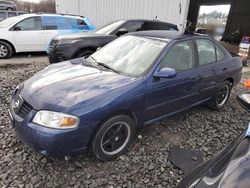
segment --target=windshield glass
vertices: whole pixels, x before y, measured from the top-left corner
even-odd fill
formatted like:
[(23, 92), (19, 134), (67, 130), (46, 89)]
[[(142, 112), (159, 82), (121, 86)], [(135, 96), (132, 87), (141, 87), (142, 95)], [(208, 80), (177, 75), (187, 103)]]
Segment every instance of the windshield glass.
[(160, 53), (166, 46), (167, 42), (154, 39), (132, 36), (124, 36), (110, 43), (93, 54), (88, 60), (94, 59), (95, 61), (106, 65), (116, 71), (119, 72), (134, 76), (138, 76), (143, 74), (154, 62), (157, 57)]
[(116, 21), (118, 22), (114, 22), (103, 27), (97, 30), (96, 33), (101, 34), (108, 34), (106, 35), (110, 34), (118, 27), (125, 22), (123, 21)]
[(7, 28), (11, 26), (12, 26), (12, 23), (13, 25), (16, 21), (16, 18), (14, 17), (10, 18), (8, 18), (0, 22), (0, 28)]

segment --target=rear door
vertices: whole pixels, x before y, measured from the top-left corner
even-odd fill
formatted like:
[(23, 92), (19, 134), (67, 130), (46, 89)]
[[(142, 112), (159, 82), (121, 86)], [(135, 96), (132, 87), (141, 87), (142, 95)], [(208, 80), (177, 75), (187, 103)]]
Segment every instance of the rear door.
[[(224, 64), (223, 61), (221, 61), (223, 57), (219, 57), (220, 56), (224, 56), (224, 54), (220, 54), (219, 50), (218, 52), (218, 56), (216, 53), (216, 48), (215, 44), (212, 40), (206, 39), (196, 39), (195, 41), (196, 43), (198, 55), (199, 66), (197, 70), (199, 73), (200, 83), (199, 87), (200, 93), (199, 99), (204, 99), (214, 95), (214, 93), (220, 82), (221, 83), (222, 81), (223, 71), (222, 69), (219, 73), (217, 70), (219, 70), (221, 66), (225, 65)], [(217, 56), (221, 60), (217, 61)]]
[(12, 28), (10, 32), (14, 33), (13, 34), (16, 50), (17, 52), (34, 51), (45, 51), (45, 43), (46, 45), (45, 38), (45, 30), (44, 32), (42, 25), (41, 18), (40, 16), (36, 16), (34, 17), (26, 18), (18, 23)]

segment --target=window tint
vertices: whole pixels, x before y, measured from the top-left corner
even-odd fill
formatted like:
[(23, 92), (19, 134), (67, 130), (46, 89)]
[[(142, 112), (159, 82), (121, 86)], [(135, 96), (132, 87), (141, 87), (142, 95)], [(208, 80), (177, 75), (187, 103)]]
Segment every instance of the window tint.
[(123, 25), (122, 28), (124, 28), (128, 30), (128, 32), (132, 32), (141, 31), (141, 29), (143, 22), (138, 22), (140, 21), (136, 22), (135, 21), (133, 22), (128, 22)]
[(52, 16), (44, 16), (43, 19), (44, 25), (46, 30), (57, 30), (58, 28), (57, 24), (57, 20), (56, 17)]
[(141, 30), (173, 30), (177, 31), (178, 29), (175, 27), (166, 23), (156, 22), (144, 22), (144, 24), (142, 26)]
[(217, 57), (217, 61), (221, 61), (220, 60), (224, 59), (225, 54), (224, 53), (221, 49), (222, 48), (218, 48), (220, 47), (216, 45), (216, 51)]
[(31, 17), (33, 18), (29, 18), (22, 21), (15, 26), (17, 26), (23, 31), (41, 30), (42, 30), (42, 26), (41, 19), (40, 17)]
[(85, 30), (89, 29), (88, 25), (84, 22), (84, 20), (79, 19), (75, 20), (77, 21), (77, 25), (79, 30)]
[(193, 45), (192, 41), (183, 41), (185, 42), (180, 42), (172, 47), (167, 53), (167, 54), (160, 64), (160, 67), (161, 69), (166, 67), (168, 68), (172, 68), (176, 70), (178, 72), (190, 69), (194, 67), (194, 60), (193, 49)]
[(199, 58), (199, 64), (202, 65), (203, 65), (215, 62), (216, 60), (216, 56), (215, 52), (214, 43), (208, 40), (204, 39), (198, 39), (196, 40), (198, 52)]
[(58, 30), (70, 30), (71, 28), (71, 23), (69, 18), (61, 17), (56, 17), (56, 22)]

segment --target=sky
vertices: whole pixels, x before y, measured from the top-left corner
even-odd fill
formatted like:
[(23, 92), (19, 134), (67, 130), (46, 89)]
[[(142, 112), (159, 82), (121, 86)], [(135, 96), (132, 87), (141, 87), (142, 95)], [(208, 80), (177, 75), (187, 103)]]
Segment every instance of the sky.
[(219, 12), (226, 13), (226, 14), (229, 13), (230, 7), (230, 5), (215, 5), (211, 6), (201, 6), (200, 8), (200, 12), (198, 13), (202, 14), (205, 13), (207, 14), (212, 12), (216, 10)]

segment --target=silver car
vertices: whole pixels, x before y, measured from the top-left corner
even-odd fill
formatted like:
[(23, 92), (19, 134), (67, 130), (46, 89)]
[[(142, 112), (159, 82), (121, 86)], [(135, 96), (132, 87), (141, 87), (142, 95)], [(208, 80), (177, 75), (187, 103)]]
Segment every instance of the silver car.
[(0, 1), (0, 10), (15, 11), (17, 10), (17, 7), (15, 3), (10, 1)]

